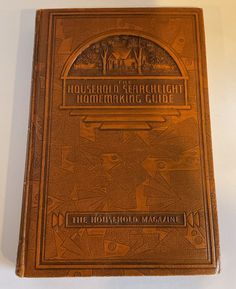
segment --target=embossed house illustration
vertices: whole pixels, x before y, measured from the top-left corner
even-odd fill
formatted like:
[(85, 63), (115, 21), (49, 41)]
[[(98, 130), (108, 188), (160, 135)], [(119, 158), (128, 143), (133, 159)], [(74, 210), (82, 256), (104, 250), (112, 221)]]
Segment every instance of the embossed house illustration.
[(107, 65), (107, 69), (108, 71), (127, 70), (133, 70), (137, 69), (137, 64), (135, 59), (133, 55), (132, 48), (120, 47), (118, 48), (117, 48), (112, 52), (108, 58)]

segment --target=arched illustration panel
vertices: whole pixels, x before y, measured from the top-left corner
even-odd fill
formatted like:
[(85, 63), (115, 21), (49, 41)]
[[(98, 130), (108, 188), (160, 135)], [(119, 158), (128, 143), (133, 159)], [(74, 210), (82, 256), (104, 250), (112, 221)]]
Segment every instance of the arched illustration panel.
[(183, 65), (172, 50), (165, 44), (153, 38), (152, 36), (132, 31), (110, 31), (110, 33), (105, 35), (101, 35), (89, 40), (81, 46), (76, 49), (69, 58), (62, 72), (62, 78), (81, 76), (118, 76), (125, 75), (130, 76), (134, 75), (153, 76), (171, 76), (187, 78), (187, 74)]

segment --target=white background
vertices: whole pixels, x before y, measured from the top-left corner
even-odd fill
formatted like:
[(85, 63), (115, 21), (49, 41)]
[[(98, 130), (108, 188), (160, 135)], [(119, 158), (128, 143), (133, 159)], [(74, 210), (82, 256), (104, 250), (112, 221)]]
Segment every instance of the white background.
[[(184, 1), (172, 0), (164, 1), (153, 0), (127, 1), (59, 0), (0, 0), (0, 159), (0, 289), (58, 288), (111, 289), (141, 288), (186, 289), (232, 289), (236, 288), (236, 129), (236, 0), (206, 0), (198, 1), (188, 0)], [(221, 262), (222, 270), (220, 274), (215, 276), (141, 277), (122, 277), (74, 278), (22, 279), (14, 275), (15, 262), (19, 228), (27, 132), (28, 115), (30, 92), (34, 31), (34, 20), (36, 8), (73, 7), (137, 7), (139, 6), (161, 6), (204, 7), (208, 71), (214, 162), (218, 205), (221, 248)]]

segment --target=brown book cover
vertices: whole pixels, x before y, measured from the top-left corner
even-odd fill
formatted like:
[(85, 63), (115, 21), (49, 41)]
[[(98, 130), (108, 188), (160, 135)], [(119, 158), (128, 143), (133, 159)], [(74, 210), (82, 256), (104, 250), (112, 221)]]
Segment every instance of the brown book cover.
[(37, 11), (29, 133), (19, 245), (16, 272), (18, 276), (37, 277), (81, 276), (109, 276), (214, 274), (219, 271), (219, 245), (211, 144), (203, 18), (202, 10), (197, 8), (151, 8), (113, 9), (53, 9)]

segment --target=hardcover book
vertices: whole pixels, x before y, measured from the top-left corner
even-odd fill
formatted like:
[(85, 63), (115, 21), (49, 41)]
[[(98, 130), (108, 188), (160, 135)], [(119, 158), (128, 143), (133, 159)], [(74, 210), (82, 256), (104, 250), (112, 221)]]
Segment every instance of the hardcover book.
[(219, 246), (211, 144), (203, 18), (202, 10), (197, 8), (136, 8), (132, 9), (53, 9), (37, 11), (28, 146), (19, 244), (16, 271), (17, 275), (31, 277), (87, 276), (109, 276), (213, 274), (219, 271)]

